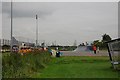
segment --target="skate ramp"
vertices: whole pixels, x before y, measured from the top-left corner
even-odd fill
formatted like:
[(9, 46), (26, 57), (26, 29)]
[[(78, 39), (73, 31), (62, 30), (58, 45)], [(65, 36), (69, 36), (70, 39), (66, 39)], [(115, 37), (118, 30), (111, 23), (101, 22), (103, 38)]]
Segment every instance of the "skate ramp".
[(92, 46), (79, 46), (73, 51), (78, 52), (85, 52), (92, 51)]

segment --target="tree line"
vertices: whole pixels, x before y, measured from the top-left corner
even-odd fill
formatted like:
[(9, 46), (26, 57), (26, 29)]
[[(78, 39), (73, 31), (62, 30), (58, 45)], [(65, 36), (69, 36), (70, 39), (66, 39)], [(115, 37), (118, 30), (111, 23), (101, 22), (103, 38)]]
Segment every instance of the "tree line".
[(92, 44), (96, 45), (96, 46), (101, 48), (102, 49), (107, 49), (107, 44), (104, 42), (107, 42), (113, 39), (109, 36), (111, 35), (105, 34), (103, 35), (102, 36), (102, 40), (101, 41), (99, 40), (92, 41), (94, 42)]

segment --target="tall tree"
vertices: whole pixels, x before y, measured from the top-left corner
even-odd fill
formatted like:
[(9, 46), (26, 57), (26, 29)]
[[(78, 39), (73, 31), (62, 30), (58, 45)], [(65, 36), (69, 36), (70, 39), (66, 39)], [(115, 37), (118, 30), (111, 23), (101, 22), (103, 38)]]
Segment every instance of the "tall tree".
[(105, 34), (102, 36), (102, 42), (110, 41), (111, 39), (111, 37), (109, 35)]
[(96, 41), (93, 41), (93, 45), (94, 44), (99, 47), (102, 47), (102, 42), (98, 40), (94, 40)]
[(94, 42), (93, 40), (93, 44), (97, 45), (99, 42), (99, 40), (95, 40)]

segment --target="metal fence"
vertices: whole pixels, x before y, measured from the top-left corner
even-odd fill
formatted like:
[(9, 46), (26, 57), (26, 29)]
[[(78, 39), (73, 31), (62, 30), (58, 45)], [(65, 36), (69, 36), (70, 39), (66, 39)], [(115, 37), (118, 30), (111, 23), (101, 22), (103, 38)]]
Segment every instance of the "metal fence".
[[(18, 46), (22, 44), (23, 42), (27, 44), (26, 45), (32, 46), (35, 45), (35, 40), (26, 38), (22, 38), (14, 37), (12, 39), (13, 44), (12, 42), (12, 45), (18, 45)], [(11, 40), (5, 39), (0, 39), (0, 46), (6, 45), (10, 45), (11, 44)]]
[[(12, 38), (12, 45), (18, 45), (18, 46), (22, 44), (23, 43), (27, 44), (25, 45), (28, 46), (32, 46), (32, 47), (36, 45), (35, 42), (37, 40), (28, 38), (26, 37), (16, 36)], [(11, 40), (7, 39), (0, 39), (0, 46), (6, 45), (10, 45), (11, 44)], [(38, 44), (40, 47), (43, 42), (45, 43), (45, 40), (38, 40)]]
[(0, 39), (0, 43), (1, 47), (3, 45), (10, 45), (10, 40), (4, 39)]
[(120, 70), (120, 38), (114, 40), (112, 40), (108, 42), (107, 41), (108, 46), (109, 58), (110, 56), (111, 63), (114, 68), (115, 69)]

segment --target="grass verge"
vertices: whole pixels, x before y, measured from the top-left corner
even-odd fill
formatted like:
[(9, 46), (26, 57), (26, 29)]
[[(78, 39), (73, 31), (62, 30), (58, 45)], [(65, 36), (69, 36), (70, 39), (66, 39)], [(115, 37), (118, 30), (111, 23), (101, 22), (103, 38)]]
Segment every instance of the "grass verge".
[(110, 60), (109, 62), (109, 57), (83, 57), (79, 56), (81, 57), (66, 57), (54, 58), (49, 62), (47, 67), (44, 69), (43, 70), (41, 73), (37, 73), (33, 75), (33, 77), (38, 78), (118, 78), (118, 71), (113, 70), (111, 67)]
[(2, 72), (2, 77), (5, 78), (30, 78), (32, 74), (39, 71), (39, 72), (44, 68), (46, 67), (46, 64), (49, 60), (50, 62), (50, 55), (49, 53), (45, 51), (41, 52), (39, 52), (35, 51), (37, 52), (27, 54), (22, 56), (23, 55), (13, 53), (9, 54), (10, 53), (6, 53), (2, 55), (2, 67), (3, 65)]

